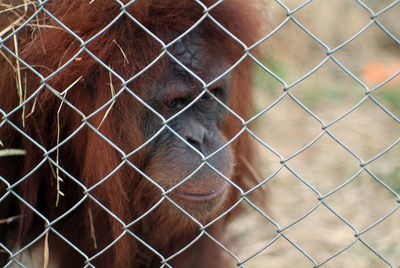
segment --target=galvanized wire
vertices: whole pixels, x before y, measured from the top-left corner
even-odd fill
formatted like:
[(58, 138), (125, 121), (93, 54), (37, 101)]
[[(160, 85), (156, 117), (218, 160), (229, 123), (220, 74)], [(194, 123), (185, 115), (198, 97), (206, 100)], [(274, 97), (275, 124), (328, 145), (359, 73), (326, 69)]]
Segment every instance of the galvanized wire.
[[(20, 25), (13, 30), (0, 35), (0, 51), (6, 53), (39, 78), (41, 83), (34, 93), (8, 113), (0, 106), (0, 128), (6, 125), (12, 128), (36, 146), (37, 150), (42, 152), (43, 158), (33, 170), (12, 184), (7, 179), (0, 176), (0, 183), (6, 185), (6, 192), (0, 199), (0, 204), (7, 197), (12, 196), (31, 210), (45, 222), (44, 231), (28, 244), (18, 249), (7, 248), (4, 241), (0, 241), (0, 249), (9, 254), (10, 260), (6, 267), (27, 267), (20, 259), (21, 253), (28, 251), (38, 241), (46, 236), (50, 231), (64, 241), (85, 259), (86, 267), (95, 267), (91, 262), (126, 235), (131, 236), (161, 258), (160, 267), (171, 267), (168, 262), (185, 250), (204, 235), (216, 243), (232, 257), (239, 267), (246, 267), (248, 262), (267, 251), (280, 238), (287, 240), (291, 246), (309, 260), (310, 267), (321, 267), (327, 265), (347, 251), (358, 241), (381, 260), (380, 266), (399, 267), (400, 260), (392, 261), (363, 238), (365, 234), (388, 218), (399, 214), (400, 202), (400, 195), (368, 167), (374, 162), (400, 143), (400, 137), (370, 159), (364, 159), (332, 131), (333, 127), (355, 111), (367, 101), (371, 101), (400, 127), (400, 118), (376, 98), (372, 94), (400, 75), (399, 70), (377, 85), (370, 88), (337, 57), (338, 53), (355, 40), (359, 38), (371, 27), (375, 25), (400, 47), (400, 39), (380, 22), (380, 17), (399, 6), (400, 0), (393, 1), (380, 11), (376, 12), (361, 0), (352, 0), (369, 14), (369, 22), (345, 41), (335, 47), (331, 48), (296, 17), (297, 13), (319, 0), (307, 0), (291, 10), (284, 1), (274, 0), (286, 14), (286, 18), (267, 34), (249, 47), (216, 20), (209, 12), (224, 1), (220, 1), (208, 8), (200, 1), (195, 0), (203, 10), (203, 16), (191, 27), (170, 43), (166, 43), (148, 29), (126, 10), (128, 6), (135, 5), (135, 0), (125, 5), (117, 0), (121, 7), (119, 14), (111, 22), (92, 37), (86, 41), (65, 25), (45, 7), (49, 1), (30, 2), (37, 10)], [(282, 86), (282, 92), (271, 104), (267, 104), (248, 120), (242, 118), (217, 98), (213, 97), (226, 111), (242, 123), (242, 129), (222, 147), (210, 155), (205, 156), (170, 126), (170, 122), (188, 109), (205, 94), (209, 93), (209, 87), (232, 70), (247, 58), (252, 59), (256, 65), (264, 70), (266, 77), (271, 77)], [(126, 16), (143, 30), (161, 46), (158, 56), (140, 72), (126, 80), (87, 48), (90, 43), (110, 28), (122, 16)], [(170, 47), (194, 30), (204, 20), (212, 21), (220, 30), (242, 48), (243, 56), (223, 73), (208, 84), (181, 62), (169, 51)], [(80, 48), (70, 59), (46, 77), (38, 72), (10, 48), (4, 44), (30, 23), (40, 13), (44, 13), (79, 42)], [(128, 84), (144, 73), (166, 55), (202, 85), (203, 91), (180, 112), (168, 119), (164, 117), (135, 93)], [(86, 115), (66, 99), (65, 95), (49, 85), (48, 81), (62, 71), (83, 53), (87, 53), (122, 84), (121, 90), (93, 113)], [(130, 152), (125, 152), (88, 121), (106, 109), (124, 93), (127, 93), (162, 121), (162, 127), (150, 138), (138, 148)], [(306, 79), (311, 79), (326, 63), (333, 63), (346, 73), (348, 77), (363, 88), (365, 96), (352, 106), (332, 120), (327, 123), (293, 93), (294, 88)], [(156, 139), (164, 131), (168, 131), (178, 138), (202, 158), (202, 164), (183, 180), (169, 190), (165, 189), (133, 163), (128, 158)], [(325, 51), (324, 58), (302, 76), (290, 83), (266, 66), (253, 52), (254, 48), (263, 45), (290, 23), (296, 25), (297, 29), (310, 37), (316, 45)], [(203, 166), (208, 166), (236, 189), (240, 194), (240, 199), (231, 207), (205, 226), (167, 195), (188, 180)], [(81, 119), (81, 125), (67, 137), (49, 150), (45, 148), (10, 119), (28, 103), (32, 102), (37, 95), (46, 89), (77, 114)], [(116, 151), (122, 160), (112, 171), (91, 187), (87, 187), (60, 165), (51, 155), (68, 142), (84, 127), (88, 127)], [(161, 199), (143, 215), (131, 222), (125, 222), (92, 195), (93, 190), (104, 183), (124, 165), (130, 166), (161, 191)], [(279, 166), (248, 191), (244, 191), (216, 168), (207, 160), (234, 142), (242, 132), (247, 132), (255, 142), (276, 156)], [(249, 127), (251, 123), (261, 118), (281, 103), (283, 99), (289, 99), (319, 125), (320, 132), (304, 146), (286, 157)], [(76, 184), (82, 189), (83, 197), (70, 209), (52, 221), (48, 219), (19, 195), (14, 189), (28, 178), (47, 161), (60, 170), (65, 178)], [(198, 225), (200, 232), (196, 238), (172, 256), (164, 256), (129, 228), (155, 210), (163, 202), (170, 202)], [(323, 137), (329, 137), (359, 163), (358, 169), (342, 183), (326, 193), (321, 192), (308, 178), (303, 176), (293, 168), (290, 161), (318, 142)], [(94, 256), (89, 256), (60, 233), (53, 226), (70, 214), (85, 200), (92, 200), (107, 214), (121, 224), (121, 235)], [(242, 203), (249, 206), (266, 221), (275, 227), (276, 233), (271, 241), (266, 241), (262, 247), (243, 258), (212, 236), (206, 229)], [(331, 205), (328, 199), (356, 179), (361, 172), (366, 172), (376, 183), (384, 188), (393, 198), (393, 207), (380, 218), (360, 231), (350, 219), (344, 216)], [(285, 226), (281, 226), (278, 219), (268, 213), (268, 209), (258, 207), (248, 196), (253, 192), (265, 186), (284, 170), (290, 173), (314, 195), (315, 203), (310, 209)], [(289, 231), (322, 206), (354, 232), (354, 239), (325, 259), (317, 259), (291, 237)]]

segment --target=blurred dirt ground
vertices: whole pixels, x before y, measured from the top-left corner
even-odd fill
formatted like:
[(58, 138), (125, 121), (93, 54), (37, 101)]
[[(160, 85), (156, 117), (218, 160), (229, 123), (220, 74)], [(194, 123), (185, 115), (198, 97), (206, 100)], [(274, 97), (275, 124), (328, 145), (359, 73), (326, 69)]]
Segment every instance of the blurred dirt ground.
[[(315, 115), (326, 124), (334, 122), (328, 129), (333, 138), (322, 130), (322, 124), (303, 109), (287, 95), (267, 112), (262, 114), (250, 125), (250, 129), (269, 146), (285, 159), (302, 151), (285, 163), (289, 168), (308, 183), (309, 187), (284, 167), (263, 186), (268, 195), (264, 212), (283, 229), (290, 225), (283, 233), (318, 264), (327, 261), (322, 267), (390, 267), (379, 255), (396, 267), (400, 267), (400, 213), (398, 197), (400, 193), (400, 144), (396, 143), (400, 137), (400, 87), (399, 76), (376, 90), (357, 108), (339, 121), (335, 121), (354, 107), (366, 96), (364, 87), (330, 59), (326, 64), (301, 82), (290, 88), (289, 92)], [(400, 2), (392, 7), (377, 19), (397, 40), (393, 39), (374, 23), (366, 31), (347, 45), (332, 54), (349, 71), (370, 89), (400, 70), (400, 25), (398, 21), (400, 14)], [(314, 263), (285, 238), (278, 235), (276, 226), (248, 205), (248, 212), (232, 224), (230, 233), (235, 233), (236, 246), (233, 250), (242, 261), (272, 243), (258, 254), (244, 263), (244, 267), (312, 267)], [(260, 46), (265, 55), (259, 60), (289, 85), (302, 77), (327, 57), (327, 50), (291, 21)], [(355, 1), (330, 1), (314, 0), (294, 14), (295, 18), (332, 50), (356, 34), (371, 21), (371, 14)], [(263, 110), (284, 94), (282, 85), (259, 67), (255, 67), (256, 101), (254, 115)], [(280, 158), (257, 141), (259, 176), (265, 179), (281, 167)], [(269, 1), (269, 10), (259, 9), (269, 15), (270, 27), (263, 29), (266, 35), (286, 19), (286, 11), (274, 1)], [(394, 1), (364, 1), (373, 12), (378, 12)], [(311, 187), (324, 196), (348, 180), (347, 184), (324, 199), (326, 206), (318, 201), (318, 194)], [(306, 1), (281, 1), (292, 10)], [(361, 168), (359, 157), (364, 162), (371, 160), (366, 167), (371, 174)], [(360, 237), (364, 244), (354, 236), (356, 232), (363, 232)], [(323, 134), (315, 143), (307, 147), (319, 134)], [(380, 179), (391, 191), (378, 182), (373, 176)], [(391, 149), (375, 159), (378, 155), (393, 145)], [(307, 217), (301, 217), (317, 206)], [(347, 146), (348, 150), (338, 143), (335, 139)], [(342, 250), (336, 257), (330, 258)]]
[[(312, 258), (317, 264), (329, 260), (321, 267), (390, 267), (380, 256), (396, 267), (400, 267), (400, 213), (398, 196), (400, 192), (400, 144), (396, 143), (400, 137), (400, 76), (376, 89), (371, 95), (374, 99), (368, 99), (346, 116), (340, 118), (364, 98), (366, 89), (330, 59), (320, 68), (304, 80), (289, 89), (290, 93), (316, 116), (326, 124), (335, 122), (327, 128), (337, 141), (322, 130), (322, 124), (303, 109), (287, 94), (266, 113), (261, 114), (249, 127), (256, 135), (285, 159), (295, 154), (285, 165), (303, 179), (304, 183), (285, 167), (281, 168), (280, 159), (261, 143), (256, 142), (258, 174), (263, 180), (278, 170), (276, 175), (263, 185), (268, 197), (262, 210), (282, 229), (285, 235), (294, 245), (276, 232), (279, 228), (249, 205), (239, 219), (233, 222), (227, 233), (235, 234), (235, 248), (231, 248), (242, 261), (249, 258), (243, 265), (248, 268), (278, 267), (313, 267)], [(394, 3), (392, 7), (378, 16), (377, 20), (395, 38), (392, 38), (374, 23), (362, 34), (332, 54), (350, 72), (370, 90), (400, 70), (400, 2), (391, 0), (362, 0), (374, 12), (378, 12)], [(331, 1), (281, 0), (292, 11), (304, 3), (310, 2), (293, 14), (294, 18), (331, 49), (338, 47), (360, 31), (371, 21), (371, 15), (358, 1), (340, 0)], [(289, 85), (303, 77), (327, 57), (327, 49), (301, 29), (293, 21), (289, 21), (259, 47), (263, 53), (257, 59)], [(261, 68), (254, 67), (254, 80), (256, 89), (254, 115), (260, 112), (282, 96), (284, 86)], [(287, 18), (287, 11), (275, 1), (259, 0), (261, 17), (265, 19), (260, 31), (267, 35)], [(322, 200), (324, 204), (319, 201), (317, 191), (323, 197), (346, 182), (347, 184)], [(372, 160), (366, 167), (371, 174), (362, 169), (356, 155), (364, 162)], [(377, 177), (392, 190), (392, 192), (376, 181)], [(362, 232), (361, 237), (364, 244), (353, 235)], [(379, 157), (374, 159), (393, 144), (392, 148)], [(306, 146), (321, 134), (316, 143)], [(337, 142), (344, 144), (353, 154)], [(378, 106), (373, 100), (377, 101), (382, 107)], [(318, 207), (306, 216), (314, 207)]]

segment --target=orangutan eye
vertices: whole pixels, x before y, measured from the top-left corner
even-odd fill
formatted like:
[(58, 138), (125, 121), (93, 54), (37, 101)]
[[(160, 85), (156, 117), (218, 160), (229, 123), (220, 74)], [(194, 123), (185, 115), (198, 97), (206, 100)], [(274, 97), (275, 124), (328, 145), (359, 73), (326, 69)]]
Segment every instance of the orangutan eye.
[[(210, 90), (209, 90), (212, 95), (218, 98), (220, 98), (222, 93), (223, 89), (219, 87), (217, 87)], [(200, 99), (200, 101), (205, 102), (215, 100), (209, 93), (205, 93)]]
[(186, 100), (183, 98), (172, 98), (174, 99), (170, 99), (164, 102), (164, 105), (169, 109), (180, 109), (184, 107), (186, 103)]
[(176, 107), (177, 103), (178, 103), (176, 99), (173, 99), (169, 100), (165, 102), (165, 106), (167, 106), (168, 108), (172, 108), (171, 109)]

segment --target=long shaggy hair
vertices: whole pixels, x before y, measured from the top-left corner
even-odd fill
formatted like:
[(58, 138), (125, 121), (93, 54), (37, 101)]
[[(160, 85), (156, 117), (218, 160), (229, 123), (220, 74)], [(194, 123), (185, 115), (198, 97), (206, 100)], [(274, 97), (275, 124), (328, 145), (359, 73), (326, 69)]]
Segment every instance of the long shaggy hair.
[[(160, 200), (161, 194), (138, 170), (145, 169), (147, 153), (146, 146), (125, 159), (124, 157), (147, 141), (141, 130), (147, 126), (141, 115), (147, 108), (136, 97), (146, 101), (156, 89), (149, 87), (152, 81), (157, 81), (165, 71), (170, 57), (164, 55), (147, 70), (141, 73), (166, 50), (162, 43), (167, 45), (201, 20), (195, 29), (201, 29), (206, 55), (221, 55), (233, 65), (241, 61), (230, 73), (232, 82), (229, 106), (235, 113), (246, 120), (248, 112), (251, 108), (250, 71), (250, 59), (242, 60), (244, 49), (234, 38), (249, 46), (255, 41), (256, 29), (255, 12), (246, 1), (225, 1), (206, 13), (202, 5), (190, 0), (138, 0), (123, 7), (116, 1), (99, 1), (49, 1), (42, 6), (47, 10), (29, 10), (27, 14), (28, 23), (17, 32), (4, 38), (3, 57), (0, 57), (0, 139), (5, 148), (19, 148), (25, 151), (25, 156), (8, 156), (0, 159), (0, 218), (20, 215), (19, 221), (0, 228), (0, 242), (11, 249), (17, 245), (24, 246), (50, 227), (50, 257), (61, 260), (58, 266), (82, 265), (86, 259), (61, 239), (60, 234), (90, 257), (103, 250), (99, 255), (89, 261), (99, 267), (151, 267), (159, 265), (161, 258), (148, 249), (149, 245), (167, 258), (190, 243), (199, 233), (199, 226), (190, 224), (191, 220), (183, 216), (181, 222), (171, 221), (161, 208), (152, 208)], [(199, 263), (197, 256), (204, 253), (208, 267), (224, 267), (218, 246), (204, 235), (187, 250), (168, 262), (178, 267), (197, 267), (192, 263)], [(245, 131), (230, 144), (236, 161), (232, 181), (244, 190), (251, 176), (247, 168), (252, 154), (249, 138)], [(242, 122), (229, 112), (222, 128), (225, 136), (230, 140), (243, 129)], [(231, 212), (205, 230), (216, 239), (220, 238), (225, 226), (231, 217)], [(224, 205), (228, 210), (238, 199), (238, 191), (232, 191)], [(209, 8), (217, 1), (203, 0), (203, 4)], [(13, 55), (16, 41), (19, 47), (18, 59)], [(3, 28), (9, 21), (2, 19), (0, 24)], [(208, 15), (222, 26), (223, 31)], [(13, 195), (8, 186), (12, 185)], [(58, 248), (51, 245), (63, 245)], [(141, 216), (152, 209), (146, 216)]]

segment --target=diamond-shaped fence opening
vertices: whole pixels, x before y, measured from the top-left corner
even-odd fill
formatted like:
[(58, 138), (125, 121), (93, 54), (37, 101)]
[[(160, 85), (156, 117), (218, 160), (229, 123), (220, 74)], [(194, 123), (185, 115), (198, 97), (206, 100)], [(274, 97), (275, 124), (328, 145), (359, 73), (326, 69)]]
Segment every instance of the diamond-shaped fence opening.
[(400, 267), (400, 55), (399, 0), (372, 1), (274, 0), (239, 1), (235, 0), (153, 0), (121, 1), (117, 0), (55, 1), (0, 0), (0, 266), (5, 267), (359, 267)]

